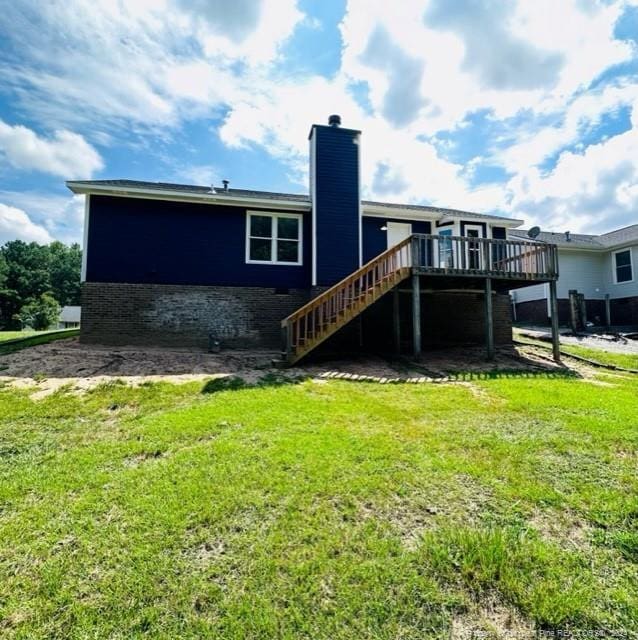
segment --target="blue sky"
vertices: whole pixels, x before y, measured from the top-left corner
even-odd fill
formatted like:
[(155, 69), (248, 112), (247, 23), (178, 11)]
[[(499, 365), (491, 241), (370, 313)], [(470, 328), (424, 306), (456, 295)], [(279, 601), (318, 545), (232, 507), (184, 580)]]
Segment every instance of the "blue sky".
[(440, 205), (510, 215), (548, 229), (599, 232), (638, 222), (638, 6), (635, 1), (526, 0), (403, 0), (399, 3), (371, 0), (235, 0), (231, 3), (221, 0), (68, 0), (64, 3), (11, 0), (0, 10), (0, 243), (10, 239), (78, 241), (81, 236), (83, 203), (63, 186), (66, 179), (123, 178), (215, 185), (228, 178), (234, 187), (307, 192), (307, 133), (312, 122), (325, 122), (330, 113), (341, 113), (344, 125), (363, 130), (363, 184), (366, 198)]

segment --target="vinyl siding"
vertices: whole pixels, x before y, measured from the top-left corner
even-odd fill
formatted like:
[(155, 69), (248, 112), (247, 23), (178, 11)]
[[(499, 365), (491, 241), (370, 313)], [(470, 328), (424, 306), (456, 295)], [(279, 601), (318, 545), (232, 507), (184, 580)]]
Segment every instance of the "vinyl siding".
[(246, 210), (241, 207), (173, 202), (92, 195), (90, 202), (90, 221), (88, 233), (87, 282), (98, 282), (144, 284), (169, 284), (301, 288), (310, 286), (311, 251), (311, 220), (309, 214), (301, 214), (303, 222), (303, 262), (302, 266), (258, 264), (246, 264)]
[(511, 292), (515, 297), (516, 303), (520, 303), (525, 302), (542, 299), (546, 299), (547, 291), (545, 284), (541, 282), (541, 284), (534, 285), (517, 289)]
[(569, 298), (569, 289), (576, 289), (579, 293), (583, 293), (587, 299), (603, 299), (607, 290), (604, 274), (604, 268), (605, 258), (604, 254), (586, 251), (568, 250), (559, 250), (559, 277), (557, 285), (558, 298)]
[(311, 131), (314, 138), (315, 156), (312, 160), (311, 172), (314, 191), (313, 214), (315, 216), (316, 242), (316, 281), (318, 285), (329, 286), (339, 281), (358, 268), (360, 257), (359, 135), (357, 131), (333, 127), (315, 125)]
[(631, 247), (632, 255), (633, 277), (633, 282), (614, 284), (614, 273), (615, 265), (613, 253), (611, 251), (605, 256), (603, 266), (603, 275), (605, 283), (605, 287), (612, 299), (638, 296), (638, 246)]

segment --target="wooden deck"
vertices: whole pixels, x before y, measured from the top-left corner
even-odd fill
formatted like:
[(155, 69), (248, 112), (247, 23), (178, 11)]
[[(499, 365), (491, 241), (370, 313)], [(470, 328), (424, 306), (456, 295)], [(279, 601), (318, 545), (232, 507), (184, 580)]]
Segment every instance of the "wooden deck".
[(290, 364), (298, 361), (388, 292), (412, 275), (414, 299), (415, 353), (420, 353), (419, 276), (434, 276), (443, 281), (468, 282), (468, 289), (475, 288), (480, 283), (486, 291), (486, 314), (491, 320), (491, 303), (492, 281), (499, 282), (501, 290), (550, 281), (553, 291), (558, 274), (557, 247), (553, 245), (525, 241), (502, 240), (426, 234), (414, 234), (390, 248), (337, 283), (286, 318), (281, 322), (284, 359)]
[(422, 234), (413, 234), (411, 242), (412, 270), (419, 275), (444, 276), (471, 278), (488, 278), (504, 280), (517, 281), (516, 286), (524, 286), (540, 282), (549, 282), (558, 278), (557, 246), (526, 241), (503, 240)]

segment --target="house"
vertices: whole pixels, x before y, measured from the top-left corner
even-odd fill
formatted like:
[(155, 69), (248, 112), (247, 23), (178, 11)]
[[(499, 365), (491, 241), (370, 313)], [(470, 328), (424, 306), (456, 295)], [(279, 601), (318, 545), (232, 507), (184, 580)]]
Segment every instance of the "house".
[[(557, 245), (560, 276), (557, 282), (558, 310), (559, 321), (563, 324), (573, 323), (572, 314), (575, 306), (581, 326), (589, 322), (599, 326), (638, 326), (638, 280), (636, 272), (638, 265), (638, 223), (600, 235), (542, 232), (537, 237), (538, 241)], [(515, 315), (518, 322), (546, 324), (550, 317), (548, 285), (537, 284), (512, 292)], [(526, 237), (526, 231), (516, 229), (511, 231), (510, 237)]]
[(320, 345), (349, 350), (360, 347), (408, 349), (419, 355), (422, 345), (485, 343), (490, 357), (495, 344), (511, 341), (509, 290), (532, 283), (556, 282), (554, 247), (507, 239), (508, 231), (522, 225), (520, 220), (436, 207), (362, 201), (360, 190), (360, 131), (341, 127), (340, 116), (331, 116), (328, 125), (312, 125), (310, 133), (310, 194), (289, 194), (230, 188), (227, 180), (221, 188), (123, 180), (67, 181), (73, 193), (86, 195), (86, 206), (82, 276), (82, 340), (86, 342), (192, 346), (204, 347), (212, 340), (224, 347), (283, 346), (287, 361), (294, 362)]
[(58, 319), (58, 329), (65, 329), (76, 328), (80, 326), (81, 312), (81, 306), (63, 306)]

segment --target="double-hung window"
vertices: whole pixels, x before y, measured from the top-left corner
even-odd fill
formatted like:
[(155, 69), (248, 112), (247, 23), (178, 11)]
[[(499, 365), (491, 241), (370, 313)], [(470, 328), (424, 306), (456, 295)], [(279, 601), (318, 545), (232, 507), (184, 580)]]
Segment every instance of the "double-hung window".
[(267, 264), (302, 265), (302, 217), (297, 214), (248, 212), (247, 221), (246, 261), (250, 263)]
[(614, 282), (617, 283), (633, 282), (633, 269), (631, 253), (631, 249), (627, 249), (614, 252), (613, 256), (614, 264), (613, 263), (614, 271)]

